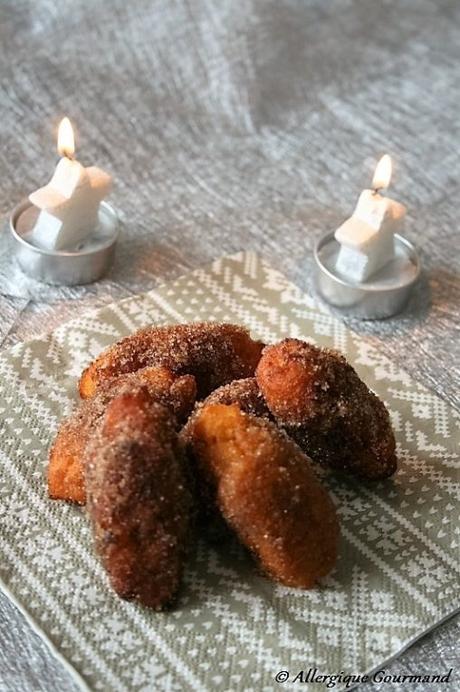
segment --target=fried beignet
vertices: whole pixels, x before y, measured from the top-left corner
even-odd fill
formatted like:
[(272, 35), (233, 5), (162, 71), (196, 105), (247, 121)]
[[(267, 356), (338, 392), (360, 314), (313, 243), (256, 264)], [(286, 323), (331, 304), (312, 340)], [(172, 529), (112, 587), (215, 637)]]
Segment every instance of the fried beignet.
[(71, 501), (80, 504), (85, 504), (84, 458), (86, 445), (90, 434), (105, 411), (106, 406), (119, 392), (121, 388), (129, 384), (133, 385), (144, 384), (154, 400), (165, 405), (173, 411), (179, 424), (185, 421), (193, 407), (196, 396), (196, 383), (192, 375), (177, 376), (165, 367), (147, 367), (132, 373), (105, 382), (94, 397), (85, 401), (66, 419), (62, 422), (49, 455), (48, 478), (48, 491), (51, 498)]
[(123, 391), (112, 400), (89, 443), (86, 476), (88, 499), (88, 510), (93, 526), (96, 549), (109, 576), (112, 587), (123, 598), (136, 600), (148, 607), (160, 609), (170, 604), (177, 592), (180, 583), (190, 526), (191, 496), (188, 489), (173, 415), (166, 407), (153, 401), (146, 387), (125, 386)]
[(336, 469), (348, 472), (366, 479), (380, 479), (392, 475), (396, 469), (395, 440), (388, 412), (382, 401), (369, 389), (342, 355), (335, 351), (320, 348), (296, 339), (286, 339), (278, 344), (265, 348), (256, 372), (257, 382), (268, 406), (277, 421), (314, 460)]
[(326, 490), (321, 486), (312, 469), (309, 460), (299, 447), (271, 422), (242, 412), (238, 405), (208, 404), (199, 409), (187, 436), (188, 447), (194, 459), (200, 482), (206, 486), (208, 494), (243, 544), (250, 549), (264, 571), (281, 584), (303, 588), (312, 588), (317, 580), (331, 570), (336, 560), (339, 529), (334, 506)]
[(203, 398), (216, 388), (233, 380), (253, 376), (264, 344), (252, 340), (247, 330), (241, 326), (230, 324), (206, 323), (194, 323), (169, 326), (152, 327), (141, 330), (121, 340), (108, 348), (83, 372), (79, 385), (80, 394), (83, 399), (93, 396), (98, 387), (108, 378), (136, 370), (149, 365), (161, 365), (178, 374), (190, 374), (195, 376), (198, 388), (198, 398)]

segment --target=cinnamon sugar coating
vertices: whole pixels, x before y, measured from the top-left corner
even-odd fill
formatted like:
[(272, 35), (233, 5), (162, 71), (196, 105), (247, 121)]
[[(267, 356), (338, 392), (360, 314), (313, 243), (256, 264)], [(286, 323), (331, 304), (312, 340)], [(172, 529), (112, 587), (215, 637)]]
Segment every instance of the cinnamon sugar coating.
[(209, 404), (221, 404), (228, 405), (237, 404), (242, 412), (257, 416), (274, 419), (260, 391), (255, 377), (251, 377), (233, 381), (216, 389), (212, 392), (202, 401), (197, 403), (194, 410), (183, 428), (182, 435), (186, 438), (188, 433), (188, 429), (192, 427), (195, 419), (199, 414), (201, 409)]
[(327, 492), (318, 481), (306, 456), (293, 441), (270, 421), (242, 412), (238, 405), (207, 404), (199, 408), (187, 435), (187, 443), (195, 462), (200, 484), (207, 488), (206, 493), (245, 546), (249, 548), (263, 570), (275, 580), (285, 585), (306, 588), (312, 588), (318, 579), (328, 573), (335, 564), (339, 531), (335, 508)]
[(80, 395), (84, 398), (91, 397), (102, 383), (111, 377), (130, 372), (149, 365), (163, 366), (177, 374), (192, 374), (197, 382), (199, 398), (203, 398), (216, 388), (233, 380), (253, 376), (264, 344), (250, 339), (248, 330), (238, 325), (213, 323), (193, 323), (146, 328), (119, 341), (107, 349), (83, 372), (79, 385)]
[(286, 339), (278, 344), (265, 347), (256, 372), (257, 382), (268, 406), (277, 421), (313, 459), (328, 466), (371, 480), (388, 477), (396, 471), (395, 439), (388, 412), (382, 401), (369, 389), (342, 355), (330, 349), (320, 348), (296, 339)]
[(50, 452), (48, 470), (48, 488), (50, 497), (74, 502), (81, 504), (85, 504), (85, 477), (84, 468), (85, 452), (88, 439), (109, 403), (120, 391), (123, 386), (144, 384), (154, 400), (167, 406), (176, 416), (178, 425), (185, 421), (193, 407), (196, 397), (196, 383), (192, 375), (177, 376), (164, 367), (147, 367), (132, 373), (108, 380), (101, 386), (94, 397), (85, 401), (67, 418), (62, 422)]
[(109, 576), (112, 587), (123, 599), (134, 599), (151, 608), (161, 609), (171, 604), (179, 588), (189, 534), (192, 502), (185, 475), (174, 418), (169, 409), (154, 401), (145, 386), (125, 385), (110, 403), (96, 431), (92, 434), (88, 447), (88, 462), (86, 472), (89, 514), (92, 521), (96, 549)]
[(262, 569), (275, 580), (290, 587), (311, 588), (335, 566), (339, 531), (334, 504), (312, 470), (311, 459), (333, 469), (371, 480), (388, 477), (396, 470), (395, 440), (388, 413), (382, 401), (372, 393), (341, 354), (290, 338), (268, 348), (251, 339), (247, 330), (232, 324), (200, 323), (145, 329), (109, 347), (83, 373), (79, 388), (85, 402), (62, 424), (50, 453), (48, 484), (50, 497), (84, 503), (88, 494), (88, 510), (93, 524), (96, 546), (116, 593), (158, 610), (171, 604), (179, 587), (192, 516), (198, 504), (206, 531), (221, 540), (225, 532), (236, 535), (251, 552)]
[[(194, 422), (199, 415), (202, 408), (210, 404), (223, 404), (228, 405), (237, 404), (241, 411), (257, 416), (273, 418), (270, 413), (257, 384), (256, 379), (252, 377), (234, 381), (215, 390), (202, 402), (197, 403), (194, 411), (181, 431), (181, 437), (187, 449), (189, 435), (193, 429)], [(220, 541), (228, 537), (230, 533), (215, 506), (206, 493), (206, 487), (195, 483), (195, 493), (199, 510), (199, 518), (208, 538), (214, 541)], [(190, 464), (193, 470), (194, 459), (190, 458)]]
[(234, 381), (215, 390), (207, 397), (203, 404), (216, 404), (218, 403), (228, 405), (237, 404), (242, 411), (252, 415), (261, 417), (272, 418), (270, 411), (259, 388), (255, 377), (251, 377)]

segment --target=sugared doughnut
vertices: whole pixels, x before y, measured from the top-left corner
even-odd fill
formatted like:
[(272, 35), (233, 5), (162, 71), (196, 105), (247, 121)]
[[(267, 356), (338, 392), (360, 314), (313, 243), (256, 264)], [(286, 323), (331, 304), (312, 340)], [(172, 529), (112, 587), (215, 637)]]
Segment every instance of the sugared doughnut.
[(382, 401), (369, 389), (342, 355), (335, 351), (318, 347), (296, 339), (286, 339), (279, 343), (265, 348), (256, 371), (257, 382), (268, 406), (277, 421), (313, 459), (338, 470), (342, 470), (367, 479), (380, 479), (392, 475), (396, 469), (395, 440), (388, 412)]
[(263, 344), (252, 340), (247, 330), (239, 325), (212, 323), (194, 323), (168, 326), (152, 327), (141, 330), (121, 340), (108, 348), (83, 372), (79, 385), (80, 394), (84, 399), (93, 396), (97, 389), (105, 380), (118, 375), (134, 371), (146, 366), (163, 366), (177, 374), (191, 374), (196, 378), (199, 399), (205, 397), (214, 389), (235, 379), (252, 376), (259, 360)]
[(199, 408), (187, 433), (187, 447), (194, 461), (200, 484), (207, 488), (206, 493), (245, 546), (249, 548), (264, 571), (281, 584), (311, 589), (319, 578), (327, 574), (335, 564), (339, 531), (335, 508), (327, 492), (316, 478), (308, 458), (292, 440), (268, 420), (244, 413), (237, 405), (208, 404)]
[(89, 442), (86, 475), (89, 514), (93, 525), (96, 549), (108, 574), (113, 588), (122, 598), (134, 599), (151, 608), (160, 609), (170, 604), (179, 588), (190, 527), (191, 497), (187, 484), (173, 414), (164, 406), (153, 401), (147, 388), (130, 384), (124, 387), (108, 405), (105, 413)]

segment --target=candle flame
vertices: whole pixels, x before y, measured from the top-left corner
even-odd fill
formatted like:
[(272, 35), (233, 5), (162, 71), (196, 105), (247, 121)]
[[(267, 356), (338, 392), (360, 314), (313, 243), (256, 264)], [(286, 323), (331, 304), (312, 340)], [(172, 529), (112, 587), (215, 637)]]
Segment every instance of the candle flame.
[(380, 160), (377, 165), (372, 182), (372, 189), (377, 190), (382, 188), (386, 188), (389, 186), (392, 174), (392, 161), (389, 155), (385, 154)]
[(64, 117), (61, 121), (58, 130), (58, 141), (57, 145), (58, 153), (62, 156), (73, 157), (75, 150), (74, 132), (70, 121), (68, 117)]

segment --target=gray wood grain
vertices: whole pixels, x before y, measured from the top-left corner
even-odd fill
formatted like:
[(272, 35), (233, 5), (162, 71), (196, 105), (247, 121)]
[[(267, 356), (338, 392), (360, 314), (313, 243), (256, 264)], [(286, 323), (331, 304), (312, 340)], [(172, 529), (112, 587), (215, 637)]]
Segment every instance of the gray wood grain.
[[(220, 0), (136, 0), (128, 4), (123, 0), (3, 0), (0, 4), (0, 172), (0, 212), (6, 214), (17, 201), (47, 180), (57, 160), (54, 145), (56, 126), (63, 114), (69, 115), (78, 129), (79, 158), (86, 164), (97, 163), (113, 173), (116, 182), (112, 198), (123, 216), (124, 233), (115, 265), (106, 280), (86, 288), (56, 289), (29, 282), (11, 265), (6, 234), (0, 235), (0, 303), (3, 346), (53, 327), (85, 309), (150, 287), (220, 255), (244, 248), (257, 249), (304, 289), (311, 290), (312, 248), (318, 235), (335, 227), (350, 213), (360, 189), (369, 184), (376, 160), (384, 151), (394, 156), (395, 172), (392, 193), (409, 207), (406, 235), (420, 245), (425, 269), (422, 284), (405, 314), (392, 320), (350, 324), (420, 380), (458, 407), (460, 374), (458, 211), (460, 160), (458, 103), (460, 98), (460, 6), (456, 0), (386, 0), (378, 3), (362, 0)], [(4, 596), (0, 598), (0, 690), (74, 690), (68, 676)], [(386, 668), (394, 672), (445, 672), (458, 664), (458, 619), (444, 624)]]

